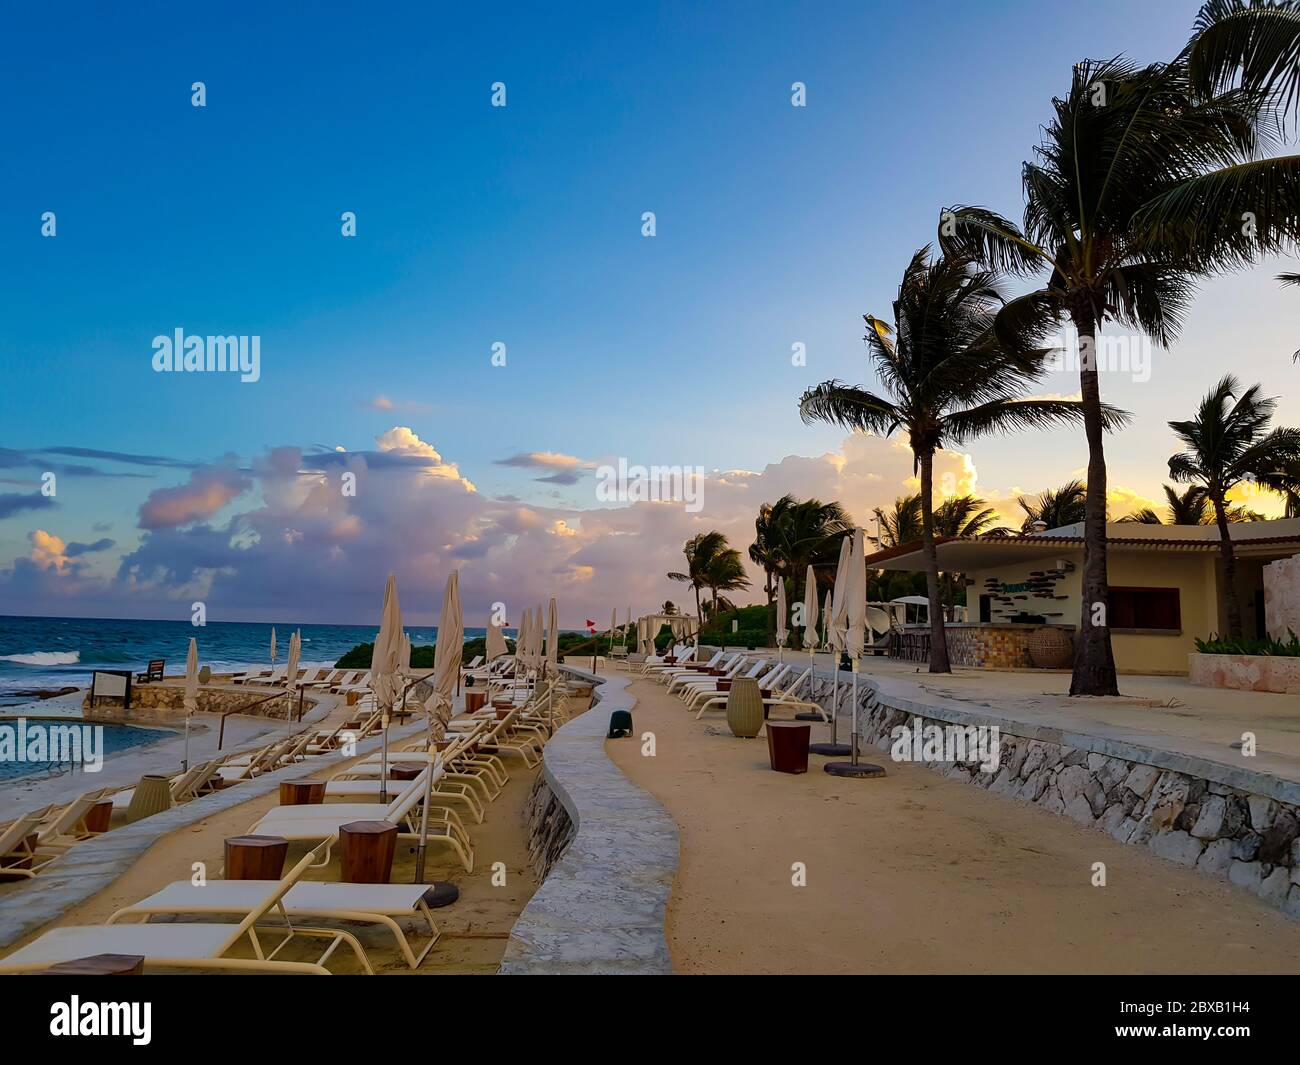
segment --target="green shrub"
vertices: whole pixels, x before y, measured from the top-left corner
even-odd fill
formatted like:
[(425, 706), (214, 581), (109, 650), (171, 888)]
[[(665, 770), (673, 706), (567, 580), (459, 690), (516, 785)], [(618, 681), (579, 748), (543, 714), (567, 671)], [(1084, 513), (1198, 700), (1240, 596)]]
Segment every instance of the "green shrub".
[(1204, 654), (1300, 657), (1300, 639), (1294, 631), (1288, 630), (1289, 639), (1285, 641), (1278, 640), (1271, 637), (1249, 638), (1220, 637), (1216, 634), (1206, 641), (1198, 638), (1194, 641), (1197, 652)]

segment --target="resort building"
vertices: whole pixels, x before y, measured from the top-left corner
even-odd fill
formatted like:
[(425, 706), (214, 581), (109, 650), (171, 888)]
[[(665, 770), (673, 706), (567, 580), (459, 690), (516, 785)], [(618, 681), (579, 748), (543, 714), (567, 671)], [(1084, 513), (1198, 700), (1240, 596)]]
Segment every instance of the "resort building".
[[(965, 575), (968, 621), (947, 624), (948, 644), (953, 664), (991, 668), (1058, 667), (1068, 665), (1069, 641), (1080, 623), (1084, 544), (1082, 523), (1023, 535), (989, 535), (973, 538), (939, 538), (937, 550), (940, 570)], [(1120, 523), (1107, 524), (1110, 626), (1117, 669), (1130, 673), (1186, 673), (1195, 640), (1228, 631), (1218, 527)], [(1230, 529), (1236, 556), (1236, 583), (1246, 637), (1265, 635), (1266, 565), (1300, 554), (1300, 518), (1231, 524)], [(867, 555), (866, 566), (880, 570), (920, 571), (924, 566), (922, 544), (915, 542)], [(908, 626), (893, 645), (895, 653), (908, 657), (922, 657), (925, 626)]]

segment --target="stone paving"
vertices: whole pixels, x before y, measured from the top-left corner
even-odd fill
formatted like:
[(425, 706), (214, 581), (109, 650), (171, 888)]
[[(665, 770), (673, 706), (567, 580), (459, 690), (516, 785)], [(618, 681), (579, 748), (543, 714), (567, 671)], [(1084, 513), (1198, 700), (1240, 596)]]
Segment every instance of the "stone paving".
[[(628, 677), (566, 669), (571, 676), (595, 682), (597, 703), (556, 732), (545, 748), (542, 773), (578, 828), (575, 839), (519, 917), (511, 934), (500, 972), (509, 975), (575, 974), (668, 974), (672, 969), (664, 933), (665, 911), (680, 857), (677, 825), (658, 802), (625, 778), (604, 753), (605, 738), (611, 711), (635, 708)], [(623, 742), (637, 743), (635, 735)]]

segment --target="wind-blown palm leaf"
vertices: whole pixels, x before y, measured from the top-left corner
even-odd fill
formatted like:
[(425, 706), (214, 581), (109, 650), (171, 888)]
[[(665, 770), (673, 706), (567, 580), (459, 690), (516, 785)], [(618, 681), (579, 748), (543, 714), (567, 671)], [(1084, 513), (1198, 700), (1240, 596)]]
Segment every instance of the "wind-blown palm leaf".
[(1257, 0), (1209, 0), (1198, 13), (1187, 51), (1191, 82), (1202, 96), (1214, 96), (1235, 85), (1276, 92), (1286, 110), (1292, 110), (1300, 100), (1300, 13), (1298, 5), (1287, 0), (1264, 2)]

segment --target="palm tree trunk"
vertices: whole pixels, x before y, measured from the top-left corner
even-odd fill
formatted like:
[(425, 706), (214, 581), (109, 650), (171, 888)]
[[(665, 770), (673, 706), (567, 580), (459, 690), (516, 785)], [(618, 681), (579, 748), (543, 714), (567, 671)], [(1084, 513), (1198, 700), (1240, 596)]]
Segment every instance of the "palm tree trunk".
[(1212, 498), (1220, 537), (1221, 556), (1223, 564), (1224, 598), (1228, 622), (1229, 636), (1234, 639), (1242, 637), (1244, 632), (1236, 581), (1235, 549), (1231, 538), (1225, 503), (1219, 494), (1215, 493)]
[(773, 574), (771, 570), (765, 568), (767, 610), (766, 613), (767, 645), (771, 646), (774, 642), (774, 595)]
[(1089, 308), (1071, 314), (1077, 330), (1082, 355), (1080, 373), (1084, 426), (1089, 450), (1084, 530), (1084, 563), (1082, 577), (1082, 610), (1070, 694), (1100, 696), (1119, 694), (1109, 628), (1106, 526), (1107, 477), (1103, 443), (1104, 435), (1095, 343), (1096, 319)]
[(921, 478), (922, 533), (926, 571), (927, 594), (929, 602), (928, 610), (931, 630), (931, 642), (929, 672), (934, 673), (950, 673), (951, 669), (946, 641), (945, 623), (939, 587), (938, 562), (934, 534), (932, 496), (932, 474), (933, 452), (925, 452), (918, 455)]
[(700, 606), (700, 588), (697, 583), (694, 588), (697, 612), (697, 621), (702, 629), (702, 616)]

